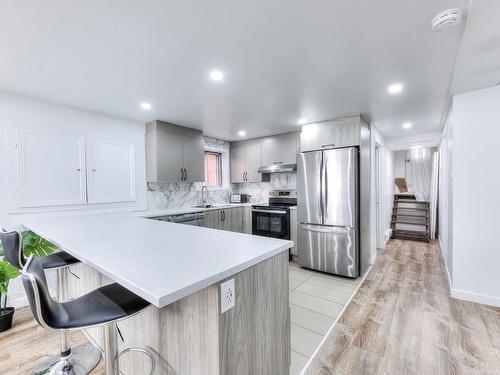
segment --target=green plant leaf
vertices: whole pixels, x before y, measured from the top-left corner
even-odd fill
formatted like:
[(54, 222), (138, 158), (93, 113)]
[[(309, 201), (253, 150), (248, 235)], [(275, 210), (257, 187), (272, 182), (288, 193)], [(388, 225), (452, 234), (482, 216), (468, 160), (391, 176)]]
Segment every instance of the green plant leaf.
[(26, 231), (22, 233), (23, 239), (24, 254), (27, 258), (32, 254), (38, 257), (42, 257), (53, 253), (57, 250), (57, 246), (53, 244), (45, 239), (30, 231)]

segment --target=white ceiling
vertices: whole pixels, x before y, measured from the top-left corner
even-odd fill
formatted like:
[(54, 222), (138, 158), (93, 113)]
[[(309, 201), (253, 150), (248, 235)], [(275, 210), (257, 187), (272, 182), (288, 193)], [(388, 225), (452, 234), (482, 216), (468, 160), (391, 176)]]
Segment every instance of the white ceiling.
[(456, 66), (451, 89), (451, 94), (457, 94), (479, 89), (493, 86), (500, 83), (500, 0), (477, 0), (472, 2), (472, 6), (468, 13), (467, 25), (465, 30), (457, 59)]
[[(0, 12), (0, 90), (41, 98), (81, 108), (143, 121), (156, 118), (204, 130), (206, 134), (230, 140), (236, 139), (238, 130), (246, 130), (248, 138), (298, 129), (297, 119), (303, 117), (313, 122), (353, 113), (362, 113), (374, 123), (385, 137), (396, 137), (439, 131), (462, 33), (462, 27), (436, 33), (431, 31), (430, 21), (437, 12), (452, 7), (468, 8), (469, 0), (342, 0), (255, 0), (251, 1), (199, 0), (170, 1), (165, 0), (130, 1), (3, 0)], [(405, 86), (402, 95), (392, 97), (386, 92), (387, 84), (401, 81)], [(226, 74), (223, 84), (209, 81), (208, 72), (218, 68)], [(153, 104), (153, 110), (145, 112), (138, 107), (141, 100)], [(411, 130), (401, 130), (401, 124), (407, 121), (415, 123)]]

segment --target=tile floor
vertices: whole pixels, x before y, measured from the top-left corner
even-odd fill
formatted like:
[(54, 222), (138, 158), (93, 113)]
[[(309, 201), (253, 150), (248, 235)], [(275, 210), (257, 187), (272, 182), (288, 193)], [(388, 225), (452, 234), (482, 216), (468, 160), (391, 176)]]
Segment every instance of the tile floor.
[(289, 276), (291, 323), (291, 364), (290, 375), (299, 374), (324, 337), (331, 326), (361, 281), (361, 278), (351, 279), (317, 272), (299, 267), (296, 262), (291, 261), (289, 265)]

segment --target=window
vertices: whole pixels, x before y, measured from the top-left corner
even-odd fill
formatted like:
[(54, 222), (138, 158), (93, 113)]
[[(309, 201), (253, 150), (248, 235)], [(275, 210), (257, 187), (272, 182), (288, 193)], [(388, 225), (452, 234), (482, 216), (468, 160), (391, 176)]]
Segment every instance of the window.
[(214, 152), (210, 151), (205, 151), (205, 186), (212, 187), (222, 187), (222, 160), (221, 153)]

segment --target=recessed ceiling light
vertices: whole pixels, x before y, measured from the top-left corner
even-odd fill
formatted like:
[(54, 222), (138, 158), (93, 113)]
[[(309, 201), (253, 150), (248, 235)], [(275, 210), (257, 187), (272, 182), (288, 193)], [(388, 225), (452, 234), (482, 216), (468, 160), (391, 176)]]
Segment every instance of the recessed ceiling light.
[(222, 72), (217, 70), (210, 72), (209, 77), (210, 75), (211, 80), (216, 81), (221, 81), (224, 77)]
[(240, 130), (239, 132), (238, 130), (238, 135), (242, 137), (246, 135), (246, 132), (242, 130)]
[(140, 105), (140, 107), (144, 110), (150, 110), (152, 109), (152, 105), (151, 104), (146, 102), (142, 102)]
[(410, 122), (406, 122), (402, 124), (402, 128), (404, 129), (408, 129), (412, 128), (413, 124)]
[(388, 92), (391, 94), (396, 94), (400, 93), (403, 89), (403, 85), (400, 83), (393, 83), (395, 84), (391, 84), (388, 88)]
[(301, 125), (303, 125), (307, 123), (307, 119), (305, 118), (301, 118), (298, 120), (298, 124)]

